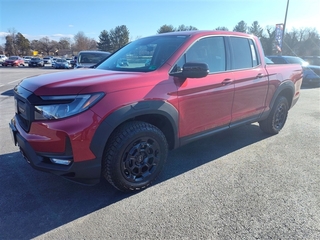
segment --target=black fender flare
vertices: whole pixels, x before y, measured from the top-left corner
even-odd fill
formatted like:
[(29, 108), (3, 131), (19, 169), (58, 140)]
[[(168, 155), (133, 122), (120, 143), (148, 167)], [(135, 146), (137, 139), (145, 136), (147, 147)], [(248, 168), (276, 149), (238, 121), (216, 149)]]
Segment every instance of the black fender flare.
[[(291, 80), (287, 80), (283, 82), (282, 82), (277, 89), (270, 103), (270, 108), (272, 108), (275, 102), (279, 95), (283, 93), (284, 91), (292, 93), (292, 96), (289, 96), (285, 95), (288, 99), (289, 105), (290, 107), (294, 96), (295, 91), (295, 87), (293, 82)], [(289, 97), (290, 97), (291, 97), (290, 100)]]
[(290, 107), (291, 108), (293, 104), (293, 99), (295, 91), (295, 87), (293, 82), (290, 80), (285, 80), (279, 85), (274, 94), (270, 102), (269, 106), (269, 110), (264, 112), (260, 118), (260, 120), (267, 118), (270, 112), (273, 107), (276, 100), (280, 95), (283, 95), (288, 98), (288, 102)]
[(161, 115), (168, 119), (171, 125), (173, 130), (174, 142), (174, 149), (179, 145), (178, 132), (178, 124), (179, 114), (177, 109), (171, 104), (165, 101), (161, 100), (148, 100), (134, 103), (120, 108), (116, 110), (109, 115), (104, 119), (96, 130), (92, 139), (90, 146), (91, 151), (93, 152), (98, 159), (102, 159), (105, 147), (110, 136), (115, 129), (124, 122), (139, 116), (151, 114), (156, 114)]

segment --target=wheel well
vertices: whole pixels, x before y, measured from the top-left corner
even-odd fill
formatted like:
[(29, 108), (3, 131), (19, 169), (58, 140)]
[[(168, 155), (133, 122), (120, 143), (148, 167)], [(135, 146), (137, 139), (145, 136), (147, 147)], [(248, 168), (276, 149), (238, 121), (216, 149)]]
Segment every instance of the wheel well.
[(126, 121), (127, 122), (136, 120), (146, 122), (155, 126), (161, 130), (165, 136), (170, 150), (174, 148), (175, 143), (174, 142), (174, 134), (173, 127), (170, 122), (165, 116), (158, 114), (148, 114), (144, 115), (140, 115)]
[(293, 95), (292, 90), (288, 88), (287, 88), (283, 90), (279, 93), (279, 94), (277, 98), (281, 96), (282, 96), (286, 97), (289, 105), (289, 109), (292, 103), (293, 97)]

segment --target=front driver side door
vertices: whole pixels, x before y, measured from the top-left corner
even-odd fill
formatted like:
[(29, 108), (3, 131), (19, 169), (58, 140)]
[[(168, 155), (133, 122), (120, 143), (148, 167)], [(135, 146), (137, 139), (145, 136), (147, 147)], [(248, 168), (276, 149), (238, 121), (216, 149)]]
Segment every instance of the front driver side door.
[(210, 72), (205, 78), (187, 78), (184, 80), (180, 79), (177, 84), (178, 90), (179, 110), (180, 114), (179, 125), (179, 134), (181, 138), (185, 138), (196, 137), (211, 132), (215, 129), (222, 128), (226, 128), (230, 125), (233, 99), (234, 94), (233, 73), (227, 71), (225, 43), (224, 37), (220, 36), (208, 37), (197, 40), (180, 58), (172, 70), (176, 71), (182, 67), (185, 62), (203, 62), (208, 64)]

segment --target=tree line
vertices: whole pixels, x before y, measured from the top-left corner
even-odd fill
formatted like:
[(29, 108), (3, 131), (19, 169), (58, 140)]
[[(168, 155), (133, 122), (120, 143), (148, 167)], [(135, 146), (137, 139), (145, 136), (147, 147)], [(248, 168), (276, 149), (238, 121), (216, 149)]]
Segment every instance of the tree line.
[[(113, 52), (130, 42), (130, 34), (129, 30), (125, 25), (121, 25), (109, 30), (105, 30), (101, 31), (98, 41), (88, 37), (81, 31), (76, 34), (73, 39), (64, 37), (58, 41), (50, 40), (48, 36), (35, 40), (30, 41), (14, 29), (10, 29), (8, 34), (5, 38), (5, 42), (4, 46), (0, 46), (0, 51), (8, 55), (32, 55), (32, 51), (36, 51), (40, 54), (45, 55), (70, 55), (76, 54), (82, 50), (97, 50)], [(285, 33), (282, 46), (282, 55), (305, 56), (320, 56), (320, 36), (316, 29), (306, 28), (294, 29)], [(256, 20), (249, 26), (243, 21), (239, 21), (232, 31), (247, 33), (255, 35), (259, 38), (261, 42), (266, 55), (277, 54), (275, 44), (275, 35), (276, 31), (275, 26), (268, 26), (263, 29)], [(198, 30), (198, 27), (181, 25), (177, 27), (165, 24), (160, 27), (157, 31), (158, 34), (169, 32), (194, 30)], [(219, 26), (213, 30), (230, 31), (227, 27)]]

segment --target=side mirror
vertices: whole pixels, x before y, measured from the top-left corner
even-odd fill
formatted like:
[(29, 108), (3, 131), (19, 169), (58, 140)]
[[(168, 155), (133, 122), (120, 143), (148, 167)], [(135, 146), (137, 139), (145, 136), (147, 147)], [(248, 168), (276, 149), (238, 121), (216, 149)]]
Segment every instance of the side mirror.
[(181, 72), (171, 73), (170, 76), (178, 77), (183, 78), (202, 78), (207, 76), (209, 72), (209, 68), (207, 64), (205, 63), (200, 63), (188, 62), (184, 64)]

